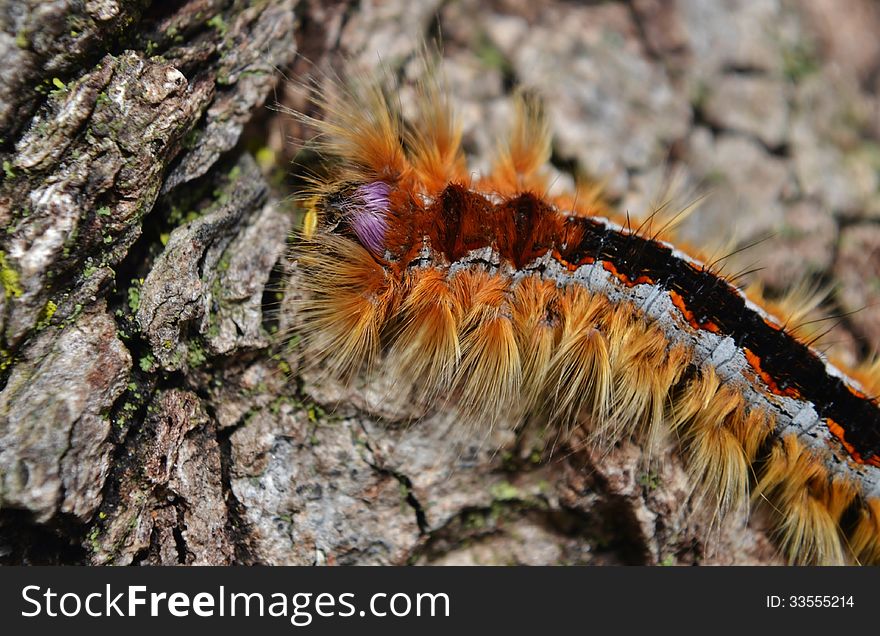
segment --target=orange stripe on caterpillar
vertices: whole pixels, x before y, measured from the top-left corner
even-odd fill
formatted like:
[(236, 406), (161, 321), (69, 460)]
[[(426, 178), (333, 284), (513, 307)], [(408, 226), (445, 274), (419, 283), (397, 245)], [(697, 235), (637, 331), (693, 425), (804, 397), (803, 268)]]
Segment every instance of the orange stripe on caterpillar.
[(783, 389), (779, 387), (773, 377), (762, 369), (761, 364), (761, 358), (749, 349), (745, 347), (744, 351), (746, 358), (753, 369), (761, 378), (765, 383), (771, 392), (778, 395), (783, 395), (795, 398), (801, 397), (799, 391), (793, 387), (787, 387)]
[(844, 430), (838, 423), (830, 419), (826, 422), (832, 435), (837, 438), (849, 454), (851, 458), (860, 464), (866, 464), (880, 468), (880, 455), (875, 455), (865, 459), (860, 454), (852, 445), (846, 441), (846, 435)]
[(681, 294), (673, 290), (669, 290), (668, 293), (673, 303), (681, 312), (682, 316), (686, 319), (688, 323), (696, 329), (704, 329), (711, 332), (716, 333), (720, 331), (719, 327), (714, 323), (710, 321), (702, 322), (697, 321), (692, 311), (689, 310), (685, 301)]

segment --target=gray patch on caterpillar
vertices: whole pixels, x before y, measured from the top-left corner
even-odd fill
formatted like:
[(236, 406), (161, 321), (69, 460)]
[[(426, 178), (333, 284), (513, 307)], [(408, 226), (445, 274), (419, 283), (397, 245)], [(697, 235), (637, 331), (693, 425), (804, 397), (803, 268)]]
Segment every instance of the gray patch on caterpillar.
[(743, 376), (742, 371), (748, 363), (743, 351), (739, 348), (731, 336), (722, 338), (710, 356), (709, 363), (715, 367), (722, 379), (726, 380), (741, 377)]
[[(501, 261), (500, 254), (488, 245), (487, 247), (471, 250), (461, 259), (452, 263), (448, 269), (448, 276), (450, 278), (459, 272), (476, 266), (480, 266), (492, 275), (498, 272)], [(514, 271), (512, 267), (505, 263), (504, 272), (501, 274), (508, 274)]]
[(751, 404), (758, 404), (762, 401), (766, 404), (766, 408), (777, 414), (777, 426), (772, 435), (778, 439), (790, 434), (796, 435), (801, 443), (816, 456), (820, 458), (830, 477), (845, 477), (856, 482), (863, 497), (880, 497), (880, 471), (868, 466), (856, 464), (815, 410), (815, 405), (810, 402), (783, 396), (773, 396), (774, 402), (770, 401), (766, 394), (759, 393), (751, 386), (747, 386), (744, 395)]
[(418, 254), (417, 258), (418, 266), (428, 266), (432, 262), (433, 258), (433, 252), (429, 243), (427, 240), (423, 240), (423, 242)]
[(798, 430), (797, 436), (801, 437), (810, 432), (819, 424), (821, 420), (812, 403), (808, 403), (793, 419), (791, 423), (792, 427)]
[(487, 247), (477, 249), (470, 251), (466, 258), (472, 261), (483, 261), (497, 267), (500, 263), (501, 259), (500, 254), (488, 245)]
[[(529, 263), (522, 268), (513, 270), (512, 275), (513, 282), (517, 283), (527, 277), (536, 276), (541, 276), (542, 271), (547, 269), (551, 263), (555, 263), (550, 254), (546, 253), (545, 255)], [(542, 277), (546, 279), (547, 275)], [(558, 281), (556, 281), (558, 286)]]
[(636, 306), (647, 316), (652, 316), (651, 309), (660, 296), (666, 295), (665, 291), (656, 285), (641, 284), (634, 287), (633, 294)]

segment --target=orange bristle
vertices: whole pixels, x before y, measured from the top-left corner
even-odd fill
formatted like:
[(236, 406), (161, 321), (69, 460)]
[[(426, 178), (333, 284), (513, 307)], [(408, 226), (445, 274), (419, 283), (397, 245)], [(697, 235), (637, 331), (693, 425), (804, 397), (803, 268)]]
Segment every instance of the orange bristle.
[(605, 337), (597, 327), (600, 314), (609, 309), (607, 300), (599, 296), (594, 296), (578, 288), (570, 288), (562, 295), (558, 305), (560, 317), (560, 333), (558, 345), (549, 363), (545, 387), (546, 405), (554, 420), (567, 424), (588, 417), (594, 426), (600, 427), (609, 419), (612, 403), (612, 378), (609, 346)]
[(475, 417), (492, 423), (509, 414), (520, 391), (522, 376), (519, 350), (516, 341), (514, 329), (506, 299), (507, 287), (503, 279), (480, 273), (461, 272), (451, 279), (454, 293), (463, 310), (463, 319), (460, 327), (461, 361), (456, 374), (454, 385), (459, 393), (463, 410)]
[(557, 345), (559, 334), (559, 312), (558, 307), (559, 297), (555, 286), (549, 282), (526, 278), (519, 282), (514, 289), (511, 307), (520, 352), (523, 380), (523, 411), (528, 412), (534, 409), (538, 404), (545, 388), (553, 352)]
[(880, 499), (869, 499), (860, 512), (860, 517), (857, 525), (850, 538), (850, 546), (858, 562), (864, 565), (880, 565)]
[(443, 275), (435, 270), (420, 270), (407, 275), (405, 298), (400, 308), (397, 330), (392, 339), (393, 343), (389, 357), (391, 367), (396, 369), (399, 377), (415, 379), (421, 383), (425, 399), (449, 386), (452, 381), (462, 355), (459, 337), (459, 325), (462, 319), (461, 309)]
[(392, 314), (396, 291), (394, 282), (363, 248), (344, 239), (328, 238), (324, 247), (334, 252), (319, 254), (313, 253), (303, 257), (302, 264), (311, 275), (305, 287), (313, 293), (304, 301), (301, 309), (308, 348), (320, 359), (324, 359), (333, 374), (346, 378), (365, 368), (370, 368), (378, 355), (380, 347), (380, 332), (388, 316)]
[(428, 74), (427, 78), (421, 82), (418, 88), (419, 120), (421, 125), (408, 131), (407, 138), (415, 180), (426, 194), (435, 195), (451, 182), (465, 182), (468, 178), (466, 159), (461, 148), (462, 130), (452, 111), (447, 94), (440, 85), (435, 74)]
[(539, 172), (547, 163), (551, 154), (551, 143), (550, 128), (541, 102), (536, 95), (523, 91), (518, 93), (515, 102), (515, 117), (507, 142), (499, 147), (489, 177), (481, 186), (489, 190), (508, 195), (530, 190), (541, 192), (546, 191), (546, 180)]
[(768, 497), (778, 517), (780, 541), (792, 562), (802, 564), (813, 562), (832, 564), (842, 564), (846, 562), (847, 553), (840, 532), (839, 523), (842, 513), (856, 495), (853, 485), (844, 480), (831, 477), (819, 458), (803, 447), (795, 436), (787, 435), (779, 443), (775, 444), (762, 476), (755, 490), (755, 496)]

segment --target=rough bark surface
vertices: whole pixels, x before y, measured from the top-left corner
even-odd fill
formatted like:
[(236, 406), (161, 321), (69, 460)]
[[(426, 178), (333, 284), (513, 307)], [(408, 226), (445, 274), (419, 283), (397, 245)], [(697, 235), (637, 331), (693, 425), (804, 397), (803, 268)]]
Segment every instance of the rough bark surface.
[(0, 471), (0, 562), (121, 564), (660, 563), (779, 563), (759, 512), (746, 522), (713, 520), (696, 500), (675, 448), (651, 464), (632, 443), (600, 456), (574, 440), (543, 439), (537, 427), (471, 430), (443, 408), (422, 409), (382, 382), (344, 387), (300, 368), (297, 347), (279, 347), (274, 334), (296, 323), (298, 273), (285, 257), (296, 214), (287, 196), (297, 185), (288, 164), (309, 132), (267, 108), (276, 101), (308, 109), (299, 86), (278, 80), (350, 66), (374, 70), (379, 60), (405, 83), (400, 97), (405, 108), (419, 69), (414, 57), (422, 38), (443, 34), (445, 70), (475, 165), (484, 166), (504, 129), (514, 85), (524, 83), (545, 93), (554, 128), (553, 166), (560, 187), (586, 174), (607, 178), (609, 197), (638, 217), (671, 179), (710, 196), (682, 228), (686, 238), (702, 245), (775, 237), (732, 259), (731, 270), (764, 264), (756, 279), (775, 292), (803, 277), (835, 286), (834, 307), (842, 312), (868, 307), (841, 322), (832, 336), (837, 356), (854, 362), (880, 344), (880, 184), (879, 11), (869, 0), (618, 1), (597, 3), (453, 0), (444, 1), (186, 0), (155, 2), (0, 0)]

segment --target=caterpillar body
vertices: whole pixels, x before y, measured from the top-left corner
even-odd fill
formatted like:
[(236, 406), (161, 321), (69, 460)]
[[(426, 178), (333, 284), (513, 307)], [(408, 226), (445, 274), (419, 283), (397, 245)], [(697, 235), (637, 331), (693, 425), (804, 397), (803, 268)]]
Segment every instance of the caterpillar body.
[(595, 187), (549, 197), (543, 167), (550, 157), (550, 132), (538, 100), (521, 92), (511, 132), (486, 176), (470, 175), (461, 145), (461, 130), (435, 73), (417, 89), (418, 116), (408, 123), (377, 82), (357, 79), (325, 88), (316, 99), (324, 117), (297, 116), (318, 129), (317, 147), (328, 160), (327, 175), (313, 178), (304, 199), (304, 232), (294, 252), (306, 289), (298, 328), (308, 358), (341, 379), (382, 368), (429, 402), (451, 396), (465, 423), (533, 420), (562, 430), (582, 426), (592, 443), (605, 446), (633, 437), (650, 451), (666, 437), (678, 438), (690, 474), (721, 515), (744, 512), (756, 498), (771, 502), (779, 543), (792, 563), (880, 563), (880, 405), (868, 392), (880, 390), (880, 364), (845, 374), (807, 344), (798, 333), (714, 269), (668, 242), (666, 227), (655, 233), (649, 223), (637, 229), (605, 206)]

